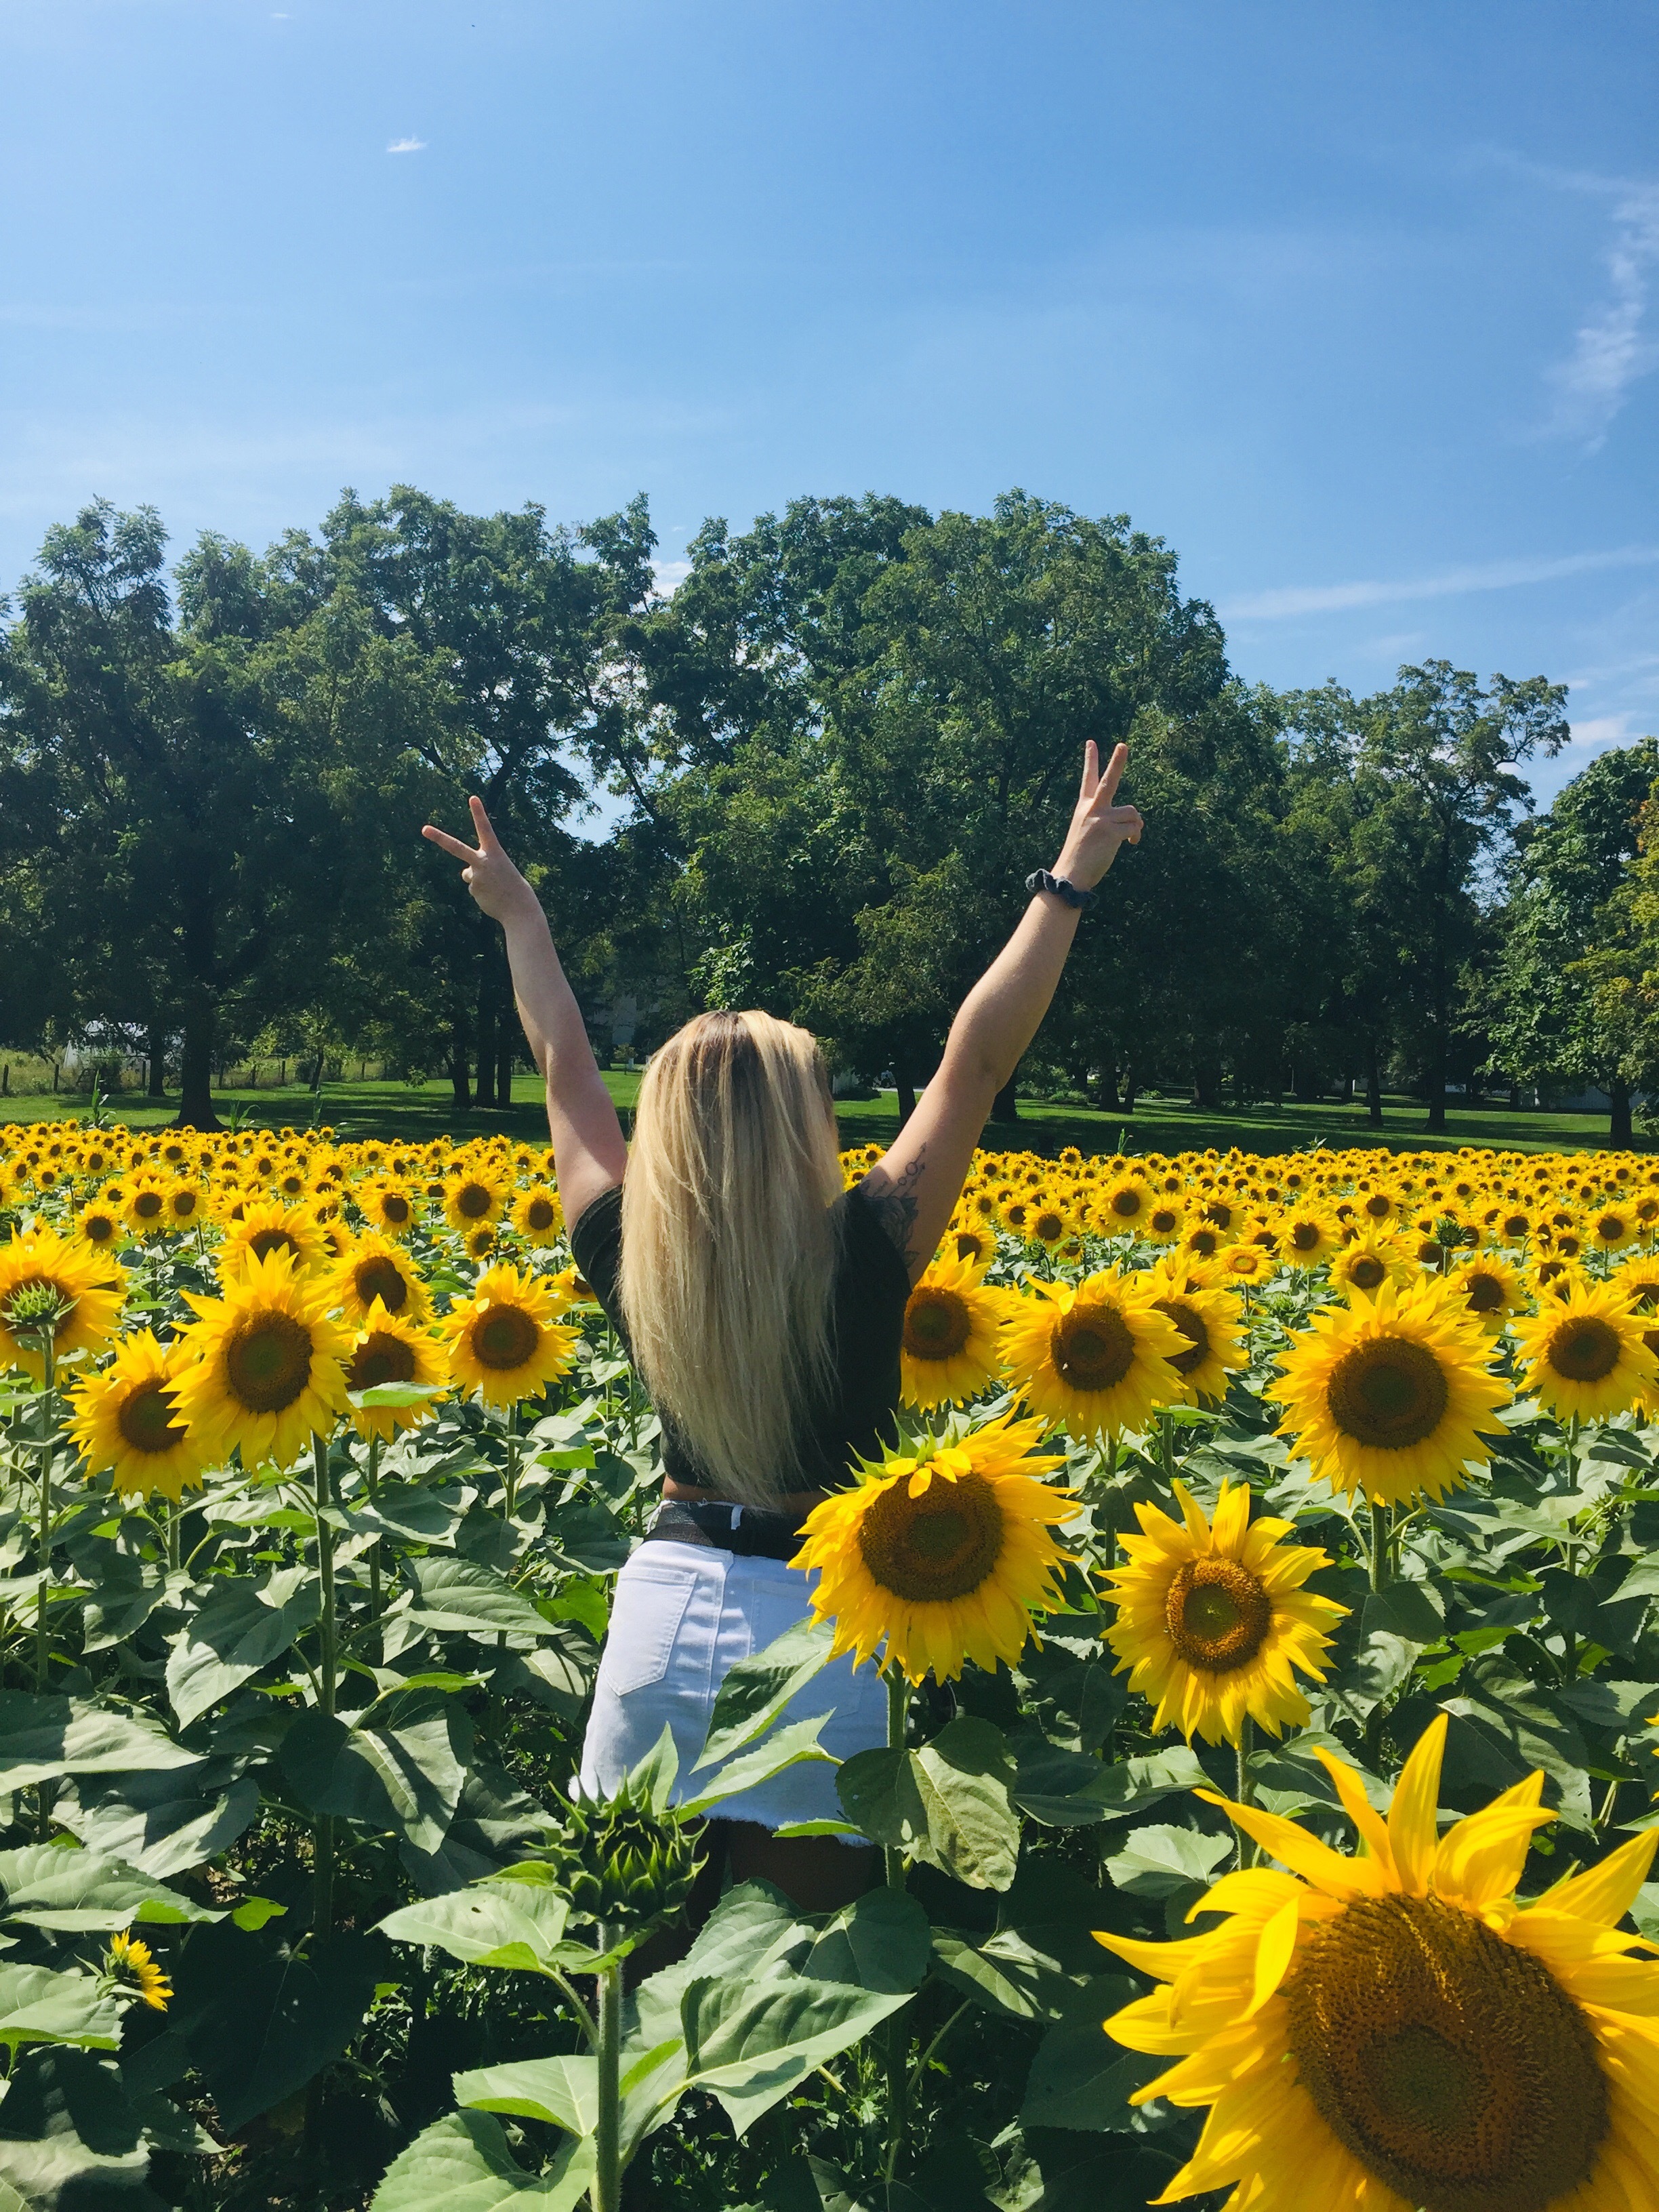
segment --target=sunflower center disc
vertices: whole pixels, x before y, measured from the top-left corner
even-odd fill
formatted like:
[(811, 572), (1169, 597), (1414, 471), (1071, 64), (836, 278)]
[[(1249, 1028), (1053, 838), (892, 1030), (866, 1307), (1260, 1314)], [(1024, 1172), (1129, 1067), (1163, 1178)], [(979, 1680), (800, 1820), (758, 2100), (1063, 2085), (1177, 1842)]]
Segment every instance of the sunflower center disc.
[(308, 1382), (313, 1347), (311, 1334), (301, 1322), (287, 1314), (268, 1311), (253, 1314), (240, 1324), (229, 1340), (226, 1353), (226, 1374), (231, 1389), (245, 1408), (254, 1413), (276, 1413), (283, 1410), (302, 1394)]
[(1349, 1271), (1350, 1281), (1363, 1291), (1373, 1290), (1380, 1286), (1386, 1275), (1386, 1270), (1382, 1263), (1373, 1256), (1366, 1255), (1354, 1261)]
[(248, 1249), (254, 1257), (264, 1260), (278, 1252), (287, 1252), (298, 1261), (301, 1256), (299, 1245), (294, 1237), (284, 1230), (273, 1228), (258, 1231), (249, 1239)]
[(1408, 1449), (1434, 1433), (1449, 1403), (1448, 1385), (1439, 1363), (1426, 1348), (1406, 1339), (1384, 1336), (1358, 1345), (1342, 1357), (1333, 1370), (1328, 1387), (1328, 1407), (1336, 1425), (1364, 1444), (1383, 1449)]
[(1488, 1314), (1500, 1311), (1504, 1304), (1503, 1285), (1495, 1277), (1477, 1273), (1471, 1276), (1467, 1287), (1467, 1303), (1474, 1311)]
[(1304, 1222), (1296, 1224), (1291, 1231), (1290, 1241), (1296, 1251), (1306, 1253), (1316, 1249), (1321, 1241), (1321, 1232), (1316, 1224)]
[(1158, 1236), (1168, 1236), (1173, 1234), (1179, 1224), (1179, 1216), (1170, 1209), (1161, 1208), (1154, 1211), (1150, 1218), (1150, 1224)]
[(1564, 1377), (1589, 1383), (1604, 1379), (1617, 1365), (1622, 1346), (1619, 1334), (1607, 1322), (1592, 1316), (1571, 1318), (1562, 1322), (1549, 1336), (1546, 1356), (1550, 1364)]
[(413, 1349), (401, 1339), (380, 1330), (372, 1333), (352, 1357), (348, 1373), (349, 1388), (359, 1391), (390, 1383), (412, 1381), (416, 1365)]
[(1166, 1627), (1177, 1652), (1188, 1664), (1210, 1673), (1225, 1674), (1249, 1662), (1258, 1653), (1271, 1626), (1271, 1602), (1259, 1578), (1235, 1561), (1213, 1557), (1184, 1561), (1170, 1585), (1165, 1610)]
[(1103, 1391), (1116, 1386), (1128, 1374), (1135, 1356), (1135, 1341), (1123, 1317), (1109, 1307), (1099, 1306), (1071, 1311), (1054, 1328), (1053, 1339), (1054, 1362), (1058, 1372), (1069, 1387), (1084, 1391)]
[(176, 1425), (174, 1411), (166, 1394), (167, 1385), (152, 1378), (141, 1382), (122, 1402), (117, 1418), (117, 1425), (123, 1440), (134, 1450), (152, 1455), (166, 1452), (184, 1441), (186, 1430)]
[(859, 1523), (858, 1544), (866, 1568), (877, 1583), (896, 1596), (916, 1602), (946, 1602), (969, 1595), (994, 1572), (1002, 1549), (1003, 1517), (990, 1482), (970, 1473), (952, 1482), (935, 1480), (921, 1498), (911, 1498), (907, 1479), (897, 1480), (884, 1489)]
[(1196, 1310), (1182, 1299), (1155, 1300), (1157, 1310), (1165, 1314), (1188, 1340), (1188, 1347), (1170, 1358), (1170, 1364), (1182, 1376), (1193, 1374), (1208, 1355), (1210, 1346), (1209, 1330)]
[(381, 1199), (380, 1210), (382, 1218), (391, 1224), (403, 1225), (410, 1220), (412, 1210), (406, 1200), (396, 1194), (387, 1194)]
[(1541, 2212), (1587, 2179), (1608, 2124), (1608, 2098), (1589, 2030), (1578, 2009), (1540, 1960), (1496, 1936), (1473, 1916), (1434, 1899), (1394, 1896), (1358, 1900), (1317, 1935), (1285, 1985), (1290, 2045), (1304, 2085), (1331, 2130), (1373, 2179), (1423, 2212)]
[(378, 1255), (360, 1265), (356, 1273), (356, 1285), (361, 1302), (366, 1308), (378, 1297), (387, 1312), (395, 1315), (402, 1310), (408, 1299), (408, 1284), (393, 1261)]
[(534, 1356), (539, 1339), (539, 1328), (532, 1316), (513, 1305), (491, 1305), (472, 1327), (471, 1340), (474, 1352), (481, 1365), (501, 1372), (521, 1367)]
[(1121, 1190), (1114, 1194), (1109, 1202), (1111, 1212), (1119, 1218), (1127, 1220), (1133, 1219), (1138, 1216), (1141, 1209), (1142, 1201), (1139, 1194), (1133, 1191)]
[(457, 1212), (468, 1219), (478, 1219), (489, 1215), (491, 1200), (489, 1192), (481, 1185), (469, 1182), (458, 1192), (455, 1201)]
[(528, 1226), (535, 1233), (542, 1233), (551, 1228), (556, 1219), (556, 1211), (552, 1204), (545, 1199), (532, 1200), (526, 1210), (526, 1219)]
[(904, 1322), (905, 1346), (914, 1358), (942, 1361), (959, 1354), (968, 1341), (971, 1321), (965, 1302), (952, 1291), (930, 1291), (913, 1295)]

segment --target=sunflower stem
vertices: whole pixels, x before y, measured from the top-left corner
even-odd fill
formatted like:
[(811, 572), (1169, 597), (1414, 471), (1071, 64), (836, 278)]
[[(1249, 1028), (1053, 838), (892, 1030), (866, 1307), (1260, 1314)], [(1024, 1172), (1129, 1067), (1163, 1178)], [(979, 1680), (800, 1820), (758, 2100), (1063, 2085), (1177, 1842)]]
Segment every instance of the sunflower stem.
[[(593, 2212), (621, 2212), (620, 2057), (623, 2002), (622, 1967), (619, 1962), (603, 1969), (598, 1978), (597, 2106), (594, 2136), (595, 2176), (592, 2197)], [(601, 1948), (609, 1950), (616, 1931), (601, 1925), (599, 1934)]]
[(164, 1533), (167, 1565), (170, 1571), (179, 1571), (181, 1567), (181, 1523), (183, 1516), (182, 1499), (167, 1501)]
[(1379, 1593), (1386, 1589), (1391, 1579), (1390, 1534), (1386, 1507), (1374, 1501), (1369, 1506), (1370, 1531), (1370, 1583), (1372, 1590)]
[[(52, 1408), (55, 1394), (55, 1323), (48, 1323), (41, 1331), (43, 1358), (43, 1385), (40, 1401), (42, 1432), (40, 1451), (37, 1610), (35, 1644), (35, 1674), (37, 1692), (46, 1691), (49, 1661), (48, 1646), (47, 1602), (51, 1580), (50, 1559), (52, 1534), (51, 1475), (55, 1441)], [(43, 1823), (46, 1800), (42, 1796)]]
[[(328, 1437), (317, 1433), (313, 1439), (317, 1538), (321, 1593), (318, 1693), (319, 1711), (332, 1717), (336, 1710), (337, 1657), (333, 1529), (325, 1513), (332, 1503)], [(332, 1815), (319, 1814), (315, 1824), (312, 1935), (318, 1942), (325, 1942), (331, 1929), (335, 1852), (335, 1826)]]
[[(368, 1559), (371, 1619), (371, 1625), (379, 1621), (381, 1611), (381, 1589), (378, 1539), (368, 1547)], [(377, 1497), (380, 1439), (378, 1434), (372, 1434), (369, 1438), (365, 1477), (368, 1502), (373, 1505)]]
[(507, 1418), (507, 1456), (502, 1513), (503, 1520), (510, 1522), (515, 1511), (521, 1449), (518, 1426), (519, 1407), (515, 1402), (509, 1411)]
[[(885, 1675), (888, 1697), (888, 1744), (890, 1750), (902, 1751), (905, 1747), (910, 1686), (897, 1661), (890, 1656)], [(884, 1869), (886, 1887), (902, 1891), (906, 1887), (907, 1869), (902, 1847), (890, 1845), (884, 1849)]]
[(1159, 1459), (1165, 1481), (1173, 1486), (1176, 1474), (1173, 1440), (1173, 1430), (1168, 1407), (1159, 1408), (1158, 1413)]
[[(910, 2039), (907, 2006), (884, 2023), (884, 2057), (887, 2090), (887, 2152), (883, 2172), (889, 2182), (895, 2177), (908, 2110), (908, 2079)], [(888, 1696), (888, 1744), (890, 1751), (904, 1751), (911, 1688), (901, 1666), (890, 1651), (885, 1676)], [(902, 1847), (889, 1845), (884, 1854), (886, 1885), (890, 1890), (905, 1890), (907, 1870)]]

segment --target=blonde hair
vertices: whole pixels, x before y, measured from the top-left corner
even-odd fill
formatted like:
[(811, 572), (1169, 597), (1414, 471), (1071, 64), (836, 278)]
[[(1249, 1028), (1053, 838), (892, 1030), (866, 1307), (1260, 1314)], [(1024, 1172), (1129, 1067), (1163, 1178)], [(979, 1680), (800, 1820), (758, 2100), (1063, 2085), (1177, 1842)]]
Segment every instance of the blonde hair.
[(842, 1189), (833, 1109), (824, 1064), (810, 1033), (759, 1012), (704, 1013), (686, 1024), (653, 1057), (641, 1084), (622, 1203), (621, 1305), (636, 1361), (656, 1408), (724, 1496), (761, 1507), (804, 1484), (802, 1417), (833, 1374), (832, 1310), (837, 1218), (831, 1211)]

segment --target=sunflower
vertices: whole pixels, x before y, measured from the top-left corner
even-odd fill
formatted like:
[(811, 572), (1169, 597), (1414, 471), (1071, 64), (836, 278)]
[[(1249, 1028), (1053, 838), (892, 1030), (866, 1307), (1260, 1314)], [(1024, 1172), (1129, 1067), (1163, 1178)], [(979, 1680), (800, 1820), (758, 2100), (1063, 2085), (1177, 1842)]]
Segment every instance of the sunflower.
[(374, 1183), (357, 1193), (357, 1205), (373, 1229), (393, 1239), (406, 1237), (416, 1224), (417, 1209), (414, 1196), (403, 1183), (394, 1182)]
[(539, 1394), (568, 1369), (579, 1339), (576, 1331), (556, 1322), (563, 1301), (550, 1284), (506, 1263), (485, 1268), (474, 1285), (471, 1299), (453, 1304), (442, 1328), (449, 1349), (449, 1377), (463, 1390), (477, 1393), (487, 1405), (504, 1407)]
[(981, 1280), (997, 1255), (994, 1230), (966, 1215), (951, 1224), (941, 1243), (944, 1252), (972, 1267), (975, 1281)]
[(860, 1465), (856, 1486), (835, 1493), (815, 1508), (802, 1524), (803, 1547), (790, 1565), (817, 1573), (809, 1600), (817, 1617), (836, 1622), (831, 1656), (851, 1650), (856, 1667), (885, 1640), (887, 1658), (911, 1680), (958, 1679), (965, 1658), (988, 1671), (1018, 1658), (1031, 1632), (1030, 1612), (1058, 1604), (1055, 1571), (1068, 1560), (1049, 1531), (1076, 1511), (1074, 1500), (1034, 1479), (1062, 1464), (1060, 1456), (1036, 1453), (1044, 1423), (1006, 1415), (957, 1436), (923, 1439), (918, 1449)]
[[(405, 1317), (390, 1313), (377, 1297), (370, 1303), (345, 1367), (346, 1389), (355, 1393), (392, 1383), (410, 1383), (431, 1387), (445, 1381), (444, 1362), (434, 1337)], [(428, 1399), (408, 1406), (353, 1407), (349, 1417), (358, 1435), (389, 1441), (399, 1431), (416, 1425), (429, 1417), (436, 1401)]]
[(1224, 1247), (1213, 1263), (1221, 1279), (1237, 1286), (1253, 1285), (1267, 1282), (1276, 1273), (1279, 1263), (1273, 1254), (1255, 1243), (1239, 1243)]
[(321, 1225), (309, 1209), (280, 1201), (255, 1200), (236, 1209), (216, 1257), (221, 1280), (228, 1284), (237, 1279), (251, 1264), (275, 1255), (287, 1255), (300, 1271), (309, 1272), (325, 1267), (330, 1256)]
[(125, 1281), (117, 1263), (94, 1248), (70, 1242), (43, 1224), (15, 1234), (0, 1248), (0, 1373), (9, 1365), (21, 1367), (40, 1380), (44, 1375), (44, 1355), (32, 1340), (25, 1343), (13, 1330), (9, 1318), (15, 1302), (30, 1291), (53, 1291), (61, 1311), (53, 1335), (53, 1357), (100, 1348), (113, 1334), (120, 1312)]
[(1420, 1492), (1437, 1499), (1462, 1481), (1465, 1462), (1490, 1458), (1480, 1432), (1496, 1430), (1498, 1409), (1510, 1402), (1510, 1389), (1486, 1369), (1489, 1346), (1479, 1327), (1437, 1280), (1425, 1278), (1402, 1292), (1386, 1282), (1373, 1299), (1356, 1291), (1349, 1307), (1330, 1307), (1312, 1316), (1308, 1330), (1294, 1334), (1280, 1361), (1284, 1380), (1271, 1395), (1287, 1409), (1278, 1432), (1292, 1437), (1292, 1449), (1336, 1489), (1363, 1492), (1374, 1504), (1396, 1504)]
[(1279, 1222), (1279, 1249), (1286, 1264), (1302, 1269), (1313, 1269), (1331, 1258), (1340, 1248), (1340, 1234), (1334, 1218), (1321, 1210), (1303, 1206), (1285, 1214)]
[(195, 1227), (207, 1218), (206, 1199), (201, 1187), (197, 1182), (178, 1180), (167, 1187), (165, 1196), (167, 1225), (178, 1231)]
[(1444, 1279), (1449, 1291), (1462, 1297), (1468, 1311), (1492, 1337), (1500, 1333), (1507, 1319), (1525, 1304), (1526, 1293), (1519, 1272), (1509, 1262), (1493, 1255), (1468, 1258), (1455, 1265)]
[(557, 1192), (545, 1184), (536, 1184), (520, 1194), (513, 1206), (513, 1223), (521, 1238), (532, 1247), (545, 1248), (556, 1243), (563, 1228), (563, 1212)]
[(1609, 1279), (1632, 1309), (1650, 1312), (1659, 1307), (1659, 1257), (1644, 1255), (1624, 1264)]
[(1098, 1935), (1104, 1947), (1163, 1984), (1104, 2023), (1115, 2041), (1176, 2062), (1130, 2098), (1211, 2108), (1195, 2152), (1158, 2202), (1229, 2190), (1227, 2206), (1284, 2212), (1632, 2212), (1651, 2204), (1659, 2154), (1659, 1968), (1639, 1936), (1618, 1931), (1650, 1869), (1659, 1833), (1639, 1835), (1525, 1905), (1516, 1896), (1534, 1829), (1555, 1816), (1541, 1808), (1539, 1771), (1440, 1834), (1436, 1811), (1447, 1719), (1443, 1714), (1424, 1732), (1399, 1778), (1386, 1819), (1370, 1807), (1357, 1771), (1318, 1749), (1364, 1853), (1347, 1857), (1287, 1819), (1202, 1793), (1287, 1872), (1264, 1866), (1224, 1875), (1193, 1909), (1225, 1920), (1206, 1934), (1168, 1944)]
[(181, 1370), (174, 1386), (177, 1404), (193, 1430), (219, 1458), (238, 1446), (245, 1467), (267, 1459), (289, 1466), (314, 1435), (328, 1431), (346, 1403), (343, 1361), (350, 1351), (350, 1337), (327, 1313), (327, 1287), (301, 1273), (291, 1253), (280, 1249), (265, 1257), (247, 1256), (218, 1301), (183, 1294), (199, 1317), (184, 1334), (194, 1363)]
[(421, 1326), (431, 1319), (431, 1301), (417, 1271), (407, 1255), (390, 1239), (372, 1232), (360, 1237), (332, 1269), (327, 1278), (331, 1304), (338, 1307), (348, 1322), (362, 1325), (375, 1302), (392, 1318)]
[(1330, 1278), (1333, 1289), (1344, 1295), (1357, 1291), (1370, 1297), (1388, 1284), (1403, 1286), (1412, 1279), (1413, 1269), (1408, 1258), (1394, 1237), (1385, 1231), (1364, 1229), (1331, 1261)]
[(131, 1178), (127, 1186), (124, 1212), (128, 1225), (136, 1234), (152, 1237), (163, 1232), (167, 1225), (167, 1190), (161, 1179), (151, 1174), (140, 1174)]
[(999, 1330), (1013, 1302), (1007, 1292), (984, 1287), (980, 1279), (983, 1271), (974, 1260), (939, 1256), (930, 1264), (909, 1294), (905, 1311), (901, 1350), (901, 1392), (904, 1403), (926, 1407), (975, 1397), (996, 1379), (1000, 1368)]
[[(1154, 1306), (1173, 1322), (1186, 1342), (1170, 1362), (1182, 1380), (1184, 1399), (1191, 1404), (1220, 1401), (1226, 1395), (1228, 1373), (1249, 1365), (1248, 1352), (1236, 1328), (1240, 1312), (1239, 1301), (1223, 1288), (1177, 1288), (1158, 1270), (1152, 1270), (1131, 1279), (1150, 1291)], [(1237, 1255), (1250, 1248), (1231, 1247), (1222, 1264)]]
[(1102, 1272), (1076, 1285), (1035, 1281), (1006, 1324), (1003, 1358), (1031, 1410), (1080, 1438), (1144, 1428), (1157, 1406), (1183, 1401), (1187, 1388), (1174, 1363), (1191, 1343), (1145, 1290), (1132, 1287), (1126, 1279)]
[(1618, 1203), (1612, 1203), (1590, 1210), (1584, 1223), (1589, 1244), (1596, 1249), (1609, 1251), (1623, 1250), (1636, 1241), (1644, 1228), (1634, 1207)]
[(463, 1248), (467, 1256), (475, 1260), (484, 1260), (496, 1249), (497, 1235), (495, 1227), (488, 1222), (465, 1232), (463, 1240)]
[(1617, 1282), (1594, 1283), (1573, 1281), (1564, 1299), (1544, 1299), (1539, 1314), (1517, 1324), (1518, 1353), (1528, 1369), (1525, 1386), (1557, 1417), (1593, 1419), (1619, 1413), (1652, 1397), (1659, 1382), (1659, 1364), (1647, 1345), (1642, 1320), (1632, 1312)]
[(1303, 1589), (1309, 1576), (1329, 1563), (1324, 1550), (1284, 1542), (1292, 1524), (1266, 1516), (1249, 1522), (1250, 1492), (1223, 1484), (1212, 1522), (1180, 1480), (1173, 1485), (1185, 1525), (1146, 1503), (1134, 1504), (1142, 1534), (1120, 1539), (1130, 1564), (1107, 1572), (1118, 1618), (1104, 1636), (1134, 1690), (1156, 1704), (1153, 1728), (1179, 1727), (1189, 1741), (1195, 1731), (1208, 1742), (1237, 1741), (1248, 1717), (1278, 1736), (1285, 1723), (1306, 1724), (1310, 1709), (1295, 1679), (1295, 1669), (1323, 1680), (1329, 1628), (1348, 1608)]
[(1030, 1241), (1038, 1243), (1052, 1254), (1075, 1233), (1077, 1224), (1073, 1209), (1064, 1200), (1052, 1194), (1039, 1194), (1030, 1220), (1028, 1235)]
[(203, 1450), (174, 1402), (174, 1386), (190, 1358), (182, 1340), (163, 1345), (147, 1329), (124, 1339), (111, 1365), (86, 1378), (70, 1395), (70, 1436), (91, 1476), (110, 1470), (114, 1489), (124, 1496), (164, 1495), (177, 1503), (186, 1483), (195, 1487), (211, 1455)]
[(150, 2008), (164, 2012), (173, 1994), (173, 1987), (145, 1942), (133, 1936), (130, 1929), (112, 1937), (104, 1961), (105, 1974), (115, 1987), (137, 1996)]
[(1100, 1233), (1106, 1236), (1146, 1233), (1146, 1218), (1154, 1207), (1155, 1194), (1150, 1185), (1140, 1176), (1125, 1176), (1114, 1180), (1099, 1196), (1094, 1212)]
[(80, 1241), (99, 1250), (112, 1248), (119, 1241), (123, 1227), (123, 1214), (118, 1205), (101, 1200), (93, 1200), (82, 1208), (75, 1222), (76, 1235)]
[(447, 1176), (442, 1186), (445, 1217), (451, 1229), (463, 1232), (500, 1219), (505, 1206), (505, 1187), (498, 1178), (481, 1170), (466, 1170)]
[(1188, 1225), (1186, 1208), (1177, 1199), (1153, 1193), (1146, 1212), (1139, 1224), (1139, 1233), (1147, 1241), (1162, 1244), (1173, 1243), (1181, 1237)]

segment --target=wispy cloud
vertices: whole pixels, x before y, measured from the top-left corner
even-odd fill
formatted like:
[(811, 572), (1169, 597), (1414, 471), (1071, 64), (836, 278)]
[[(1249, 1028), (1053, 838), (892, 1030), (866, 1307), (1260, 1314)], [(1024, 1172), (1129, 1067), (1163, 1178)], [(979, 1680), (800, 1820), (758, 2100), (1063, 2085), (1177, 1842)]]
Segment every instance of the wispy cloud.
[(1610, 281), (1608, 294), (1591, 318), (1579, 327), (1571, 355), (1547, 372), (1555, 402), (1544, 434), (1584, 439), (1591, 451), (1599, 448), (1634, 382), (1659, 367), (1659, 342), (1644, 328), (1653, 273), (1659, 262), (1659, 185), (1612, 185), (1595, 179), (1572, 179), (1575, 187), (1613, 192), (1613, 237), (1603, 257)]
[(679, 559), (653, 562), (653, 579), (655, 590), (663, 598), (672, 597), (678, 586), (690, 573), (691, 564), (689, 560)]
[(1245, 595), (1220, 605), (1218, 611), (1227, 620), (1275, 620), (1401, 603), (1433, 599), (1545, 582), (1592, 571), (1659, 563), (1659, 546), (1632, 546), (1552, 558), (1506, 560), (1456, 568), (1416, 579), (1361, 580), (1329, 585), (1279, 587)]
[(388, 155), (405, 155), (426, 149), (426, 142), (414, 137), (406, 137), (389, 143), (386, 149)]

